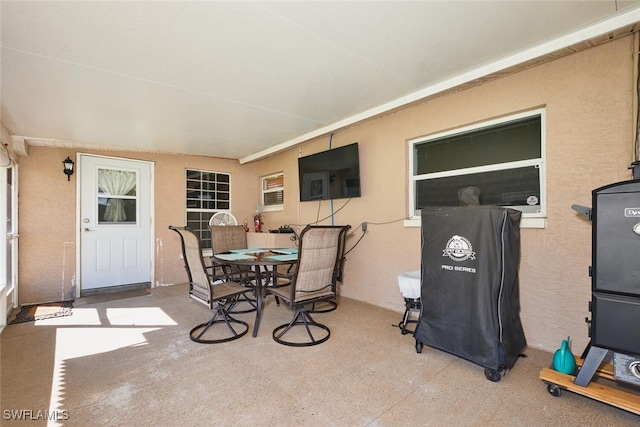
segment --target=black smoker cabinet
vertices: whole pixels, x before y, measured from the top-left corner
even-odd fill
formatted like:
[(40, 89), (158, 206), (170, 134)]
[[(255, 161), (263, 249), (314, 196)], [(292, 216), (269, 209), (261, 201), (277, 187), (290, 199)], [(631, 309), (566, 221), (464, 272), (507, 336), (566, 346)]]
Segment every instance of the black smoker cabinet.
[(590, 382), (597, 368), (609, 351), (631, 355), (640, 355), (640, 179), (611, 184), (592, 191), (592, 264), (591, 269), (592, 297), (590, 308), (592, 314), (589, 331), (591, 342), (587, 349), (584, 363), (574, 383), (585, 386)]
[(518, 274), (520, 255), (520, 211), (496, 206), (463, 206), (447, 208), (426, 208), (422, 210), (421, 309), (419, 320), (414, 334), (417, 353), (421, 352), (423, 344), (448, 352), (484, 367), (486, 377), (493, 382), (500, 381), (503, 370), (510, 369), (526, 347), (526, 341), (520, 320), (519, 281)]

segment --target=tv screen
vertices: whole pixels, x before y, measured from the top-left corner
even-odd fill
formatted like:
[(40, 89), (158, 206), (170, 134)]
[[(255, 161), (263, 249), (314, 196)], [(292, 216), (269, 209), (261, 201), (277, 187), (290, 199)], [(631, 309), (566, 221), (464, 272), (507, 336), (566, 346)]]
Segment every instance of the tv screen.
[(359, 166), (359, 159), (358, 142), (308, 156), (298, 158), (300, 191), (300, 201), (322, 200), (357, 197), (361, 197)]

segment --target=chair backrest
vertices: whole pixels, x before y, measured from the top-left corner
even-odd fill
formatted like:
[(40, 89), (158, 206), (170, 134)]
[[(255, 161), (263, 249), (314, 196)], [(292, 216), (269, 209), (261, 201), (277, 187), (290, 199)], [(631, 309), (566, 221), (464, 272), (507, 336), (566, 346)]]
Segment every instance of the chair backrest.
[(215, 254), (227, 252), (232, 250), (243, 249), (247, 249), (247, 238), (245, 228), (241, 225), (211, 225), (212, 247), (214, 255)]
[(300, 233), (300, 241), (298, 265), (292, 281), (292, 299), (296, 302), (302, 302), (306, 300), (335, 296), (337, 279), (339, 273), (341, 252), (344, 248), (343, 237), (351, 226), (308, 226)]
[(190, 295), (210, 304), (213, 297), (210, 283), (210, 279), (205, 269), (200, 242), (196, 234), (188, 227), (179, 227), (169, 226), (170, 229), (176, 232), (180, 236), (184, 262), (190, 285)]

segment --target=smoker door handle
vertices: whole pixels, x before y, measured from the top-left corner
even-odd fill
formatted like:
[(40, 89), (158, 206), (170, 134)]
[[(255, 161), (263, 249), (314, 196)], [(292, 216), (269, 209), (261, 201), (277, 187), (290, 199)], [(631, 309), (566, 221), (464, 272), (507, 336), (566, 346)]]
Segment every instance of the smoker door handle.
[(575, 204), (571, 206), (571, 208), (583, 216), (588, 220), (591, 221), (592, 219), (592, 209), (588, 207), (583, 206)]

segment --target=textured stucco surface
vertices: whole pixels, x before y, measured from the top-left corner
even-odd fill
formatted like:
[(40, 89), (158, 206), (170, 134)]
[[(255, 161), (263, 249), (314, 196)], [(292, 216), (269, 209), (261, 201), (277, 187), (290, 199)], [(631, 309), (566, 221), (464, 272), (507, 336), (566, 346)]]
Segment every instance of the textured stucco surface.
[[(364, 221), (369, 223), (367, 234), (347, 258), (345, 280), (341, 290), (343, 295), (400, 311), (404, 305), (398, 291), (396, 274), (420, 268), (420, 228), (404, 228), (401, 219), (408, 215), (407, 186), (407, 140), (523, 111), (544, 107), (546, 112), (547, 225), (545, 229), (523, 229), (520, 272), (521, 316), (529, 345), (548, 350), (555, 350), (564, 338), (571, 335), (574, 348), (579, 354), (588, 342), (586, 318), (590, 299), (591, 225), (570, 208), (572, 204), (591, 206), (591, 191), (603, 185), (632, 178), (627, 168), (633, 160), (633, 92), (635, 85), (633, 70), (633, 36), (619, 40), (551, 62), (463, 91), (445, 96), (375, 119), (336, 133), (330, 141), (334, 147), (358, 141), (360, 145), (362, 190), (363, 198), (351, 200), (335, 217), (335, 222), (354, 225), (354, 235), (346, 246), (350, 248), (360, 235), (359, 224)], [(329, 136), (261, 162), (261, 174), (284, 167), (288, 190), (287, 200), (294, 199), (297, 188), (297, 172), (295, 158), (328, 148)], [(298, 223), (307, 223), (330, 214), (329, 203), (323, 203), (319, 212), (317, 203), (302, 203), (296, 213)], [(282, 222), (292, 222), (288, 206), (282, 214)], [(345, 201), (336, 200), (334, 210), (341, 207)]]
[[(535, 108), (546, 108), (547, 227), (543, 229), (523, 229), (520, 274), (522, 319), (529, 346), (553, 351), (570, 334), (577, 353), (588, 343), (586, 318), (590, 289), (591, 225), (570, 209), (572, 204), (591, 206), (591, 191), (599, 186), (631, 178), (627, 168), (633, 160), (633, 36), (629, 36), (459, 92), (429, 100), (365, 122), (309, 142), (256, 163), (241, 165), (236, 161), (202, 157), (163, 154), (104, 152), (98, 154), (155, 161), (155, 286), (185, 281), (176, 237), (171, 235), (166, 225), (184, 223), (184, 168), (195, 168), (233, 173), (232, 213), (240, 219), (251, 214), (260, 198), (259, 177), (282, 170), (285, 175), (285, 209), (263, 214), (266, 230), (284, 224), (304, 225), (324, 219), (331, 213), (332, 203), (298, 202), (297, 158), (333, 147), (360, 142), (362, 198), (333, 201), (334, 223), (353, 225), (346, 247), (350, 250), (361, 235), (360, 223), (369, 222), (367, 234), (347, 256), (342, 295), (401, 312), (405, 306), (398, 289), (397, 274), (420, 268), (420, 229), (402, 224), (408, 213), (408, 148), (407, 140)], [(73, 290), (76, 272), (75, 174), (68, 184), (60, 162), (68, 155), (74, 158), (75, 150), (31, 147), (29, 156), (20, 158), (20, 304), (57, 299)]]
[[(39, 147), (31, 147), (29, 156), (20, 158), (20, 179), (19, 218), (20, 236), (19, 259), (19, 303), (24, 304), (73, 298), (78, 281), (76, 270), (76, 186), (78, 176), (73, 174), (69, 183), (62, 171), (62, 160), (68, 156), (75, 158), (75, 150)], [(178, 236), (168, 229), (169, 225), (185, 226), (185, 168), (197, 169), (230, 173), (233, 187), (231, 197), (234, 214), (252, 213), (260, 197), (258, 177), (254, 165), (241, 165), (235, 160), (180, 155), (112, 152), (92, 152), (83, 149), (81, 153), (123, 157), (152, 161), (154, 165), (154, 193), (155, 197), (154, 216), (154, 261), (155, 265), (154, 286), (181, 283), (186, 280), (182, 261), (178, 255), (180, 250)]]

